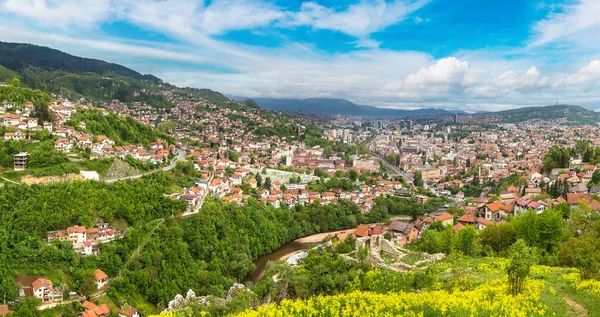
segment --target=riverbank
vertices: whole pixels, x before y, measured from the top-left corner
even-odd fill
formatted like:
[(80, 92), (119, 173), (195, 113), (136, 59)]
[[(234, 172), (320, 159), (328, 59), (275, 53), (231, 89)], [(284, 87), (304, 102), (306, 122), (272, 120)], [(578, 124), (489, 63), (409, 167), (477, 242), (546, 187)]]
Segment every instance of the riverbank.
[(344, 229), (346, 230), (341, 230), (322, 233), (312, 235), (294, 240), (295, 242), (300, 243), (318, 243), (322, 242), (324, 238), (342, 233), (349, 233), (354, 232), (355, 229)]
[(278, 261), (285, 260), (298, 253), (311, 248), (319, 244), (328, 236), (332, 236), (341, 233), (353, 232), (355, 229), (346, 229), (342, 230), (332, 231), (312, 235), (297, 239), (283, 245), (278, 249), (272, 253), (261, 256), (254, 262), (255, 266), (255, 271), (244, 280), (247, 281), (251, 281), (256, 283), (261, 277), (263, 274), (267, 264), (270, 261), (274, 262)]

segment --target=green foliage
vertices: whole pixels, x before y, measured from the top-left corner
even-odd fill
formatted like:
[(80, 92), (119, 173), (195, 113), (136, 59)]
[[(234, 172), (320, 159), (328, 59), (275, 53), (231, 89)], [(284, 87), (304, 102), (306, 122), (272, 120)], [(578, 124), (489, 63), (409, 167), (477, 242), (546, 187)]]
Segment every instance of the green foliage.
[(516, 240), (516, 232), (513, 223), (502, 223), (500, 224), (493, 224), (487, 227), (480, 232), (480, 237), (482, 246), (491, 248), (495, 255), (499, 255), (508, 249)]
[(17, 87), (10, 85), (12, 86), (0, 86), (0, 100), (5, 100), (14, 104), (20, 107), (25, 105), (29, 101), (33, 103), (35, 107), (35, 111), (34, 116), (44, 121), (50, 121), (50, 115), (48, 109), (48, 103), (52, 101), (51, 97), (46, 93), (36, 89), (24, 88)]
[(456, 240), (456, 244), (455, 246), (456, 250), (467, 256), (474, 256), (478, 253), (480, 248), (478, 239), (479, 233), (475, 227), (470, 225), (462, 228), (458, 233)]
[(552, 146), (544, 156), (543, 165), (543, 171), (547, 173), (551, 171), (552, 169), (557, 168), (564, 168), (568, 167), (570, 159), (573, 155), (573, 151), (571, 149), (563, 147), (562, 148), (557, 146)]
[(240, 153), (235, 151), (228, 151), (228, 159), (233, 162), (237, 162), (239, 161)]
[(11, 82), (13, 78), (17, 78), (19, 77), (17, 73), (1, 65), (0, 66), (0, 82), (9, 83)]
[(523, 240), (528, 246), (538, 248), (545, 254), (555, 254), (560, 244), (564, 239), (565, 235), (563, 215), (561, 211), (549, 208), (540, 215), (531, 210), (521, 214), (513, 218), (511, 223), (513, 224), (517, 238)]
[(14, 155), (22, 151), (25, 141), (23, 140), (11, 140), (0, 142), (0, 166), (7, 168), (12, 168), (14, 160)]
[(509, 250), (509, 264), (506, 269), (508, 275), (509, 289), (510, 294), (514, 296), (521, 294), (524, 290), (526, 279), (530, 271), (532, 266), (535, 262), (535, 252), (533, 248), (528, 247), (524, 241), (519, 239)]
[(572, 237), (560, 246), (558, 254), (559, 263), (564, 266), (574, 267), (580, 270), (583, 279), (597, 278), (600, 271), (600, 244), (597, 233), (595, 232), (578, 237)]
[[(181, 293), (191, 288), (198, 294), (225, 295), (225, 291), (234, 281), (243, 279), (254, 270), (253, 261), (261, 255), (271, 253), (287, 242), (309, 234), (355, 225), (358, 219), (364, 219), (356, 206), (349, 203), (325, 206), (311, 205), (304, 207), (295, 207), (293, 211), (284, 208), (278, 209), (251, 201), (245, 207), (208, 200), (199, 213), (178, 223), (174, 221), (167, 221), (152, 237), (140, 255), (126, 272), (124, 278), (113, 284), (115, 294), (131, 294), (135, 297), (143, 298), (154, 304), (165, 304), (173, 298), (174, 294)], [(313, 285), (315, 291), (329, 292), (339, 282), (331, 281), (332, 285)], [(347, 264), (343, 264), (342, 260), (330, 258), (342, 268), (347, 271)]]
[(414, 174), (414, 179), (413, 184), (418, 187), (422, 187), (423, 186), (423, 182), (422, 173), (421, 171), (416, 171)]
[(441, 232), (444, 230), (444, 224), (440, 221), (435, 221), (426, 229), (428, 230), (432, 230), (436, 231)]
[(432, 254), (440, 253), (449, 254), (453, 252), (454, 246), (454, 231), (453, 226), (443, 226), (442, 231), (435, 230), (431, 230), (431, 227), (426, 229), (418, 243), (418, 249), (425, 252)]
[(129, 144), (137, 144), (139, 143), (147, 145), (150, 143), (158, 140), (158, 134), (150, 127), (141, 123), (130, 117), (121, 117), (113, 113), (104, 116), (99, 110), (85, 110), (77, 112), (72, 119), (67, 122), (68, 125), (76, 126), (81, 121), (86, 122), (86, 131), (95, 135), (104, 135), (114, 140), (118, 145)]
[(52, 141), (46, 141), (40, 143), (30, 154), (28, 162), (28, 167), (33, 168), (41, 168), (46, 167), (53, 166), (65, 163), (69, 161), (67, 157), (66, 153), (54, 150), (54, 146)]
[(143, 162), (134, 158), (131, 154), (129, 154), (125, 156), (124, 161), (128, 163), (131, 166), (139, 170), (146, 171), (152, 170), (153, 169), (157, 167), (155, 164), (149, 161)]
[(105, 159), (83, 160), (78, 163), (86, 170), (92, 170), (97, 172), (101, 175), (104, 175), (109, 169), (115, 160), (111, 158), (107, 158), (109, 159)]

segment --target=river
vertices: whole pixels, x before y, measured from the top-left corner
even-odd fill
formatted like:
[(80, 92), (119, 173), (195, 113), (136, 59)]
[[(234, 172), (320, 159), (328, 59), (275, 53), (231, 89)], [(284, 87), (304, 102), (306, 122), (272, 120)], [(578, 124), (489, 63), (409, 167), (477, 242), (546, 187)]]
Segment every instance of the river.
[(244, 283), (251, 281), (255, 283), (258, 281), (264, 272), (266, 266), (269, 261), (277, 261), (286, 259), (294, 254), (318, 245), (325, 237), (339, 233), (346, 232), (353, 232), (355, 229), (349, 229), (345, 230), (341, 230), (316, 234), (294, 240), (283, 245), (280, 248), (273, 252), (259, 257), (254, 263), (256, 268), (254, 272), (244, 279)]

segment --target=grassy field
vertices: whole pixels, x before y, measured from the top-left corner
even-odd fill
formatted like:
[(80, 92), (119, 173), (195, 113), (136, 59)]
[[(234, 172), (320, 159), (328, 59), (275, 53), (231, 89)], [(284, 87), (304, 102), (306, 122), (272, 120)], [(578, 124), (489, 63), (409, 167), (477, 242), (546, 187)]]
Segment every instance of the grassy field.
[[(584, 316), (600, 316), (600, 280), (581, 280), (577, 269), (542, 266), (533, 266), (524, 291), (517, 296), (509, 295), (506, 271), (507, 260), (502, 258), (477, 258), (449, 257), (430, 266), (427, 270), (436, 276), (433, 283), (419, 292), (388, 292), (384, 293), (353, 291), (331, 296), (318, 296), (305, 300), (284, 301), (280, 303), (260, 307), (256, 310), (249, 310), (236, 316), (342, 316), (351, 311), (353, 316), (373, 315), (394, 316)], [(380, 283), (390, 283), (383, 279)]]
[(105, 295), (91, 301), (97, 305), (99, 305), (106, 304), (111, 312), (111, 316), (113, 314), (118, 314), (120, 308), (109, 296)]

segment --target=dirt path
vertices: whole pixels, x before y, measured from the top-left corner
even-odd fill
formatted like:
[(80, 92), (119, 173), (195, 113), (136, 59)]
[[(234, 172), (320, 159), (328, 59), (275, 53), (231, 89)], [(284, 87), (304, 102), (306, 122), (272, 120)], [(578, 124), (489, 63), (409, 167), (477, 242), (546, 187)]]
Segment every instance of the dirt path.
[(587, 309), (580, 304), (575, 301), (571, 300), (565, 293), (564, 295), (564, 299), (567, 304), (572, 308), (576, 316), (583, 317), (587, 317), (588, 313)]
[(295, 240), (296, 242), (301, 243), (317, 243), (322, 242), (322, 241), (325, 237), (335, 235), (339, 233), (353, 232), (356, 229), (348, 229), (346, 230), (342, 230), (317, 234), (316, 234)]

